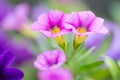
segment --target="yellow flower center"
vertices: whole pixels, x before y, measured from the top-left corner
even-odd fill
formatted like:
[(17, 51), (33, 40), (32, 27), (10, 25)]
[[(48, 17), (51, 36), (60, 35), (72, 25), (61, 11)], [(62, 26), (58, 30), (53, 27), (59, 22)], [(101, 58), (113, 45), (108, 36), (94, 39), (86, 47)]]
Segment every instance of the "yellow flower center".
[(60, 32), (60, 28), (56, 26), (54, 28), (50, 30), (53, 34), (56, 34)]
[[(64, 39), (63, 41), (63, 36), (59, 36), (55, 37), (56, 42), (58, 43), (60, 47), (64, 48), (65, 44)], [(53, 34), (56, 34), (60, 32), (60, 28), (56, 26), (54, 28), (50, 30)]]
[[(74, 48), (76, 48), (82, 43), (83, 43), (87, 36), (85, 36), (75, 35), (74, 38)], [(88, 31), (87, 30), (87, 29), (83, 27), (79, 27), (77, 30), (78, 32), (82, 34)]]
[(83, 33), (87, 32), (87, 29), (83, 27), (79, 27), (77, 30), (78, 32), (82, 34)]

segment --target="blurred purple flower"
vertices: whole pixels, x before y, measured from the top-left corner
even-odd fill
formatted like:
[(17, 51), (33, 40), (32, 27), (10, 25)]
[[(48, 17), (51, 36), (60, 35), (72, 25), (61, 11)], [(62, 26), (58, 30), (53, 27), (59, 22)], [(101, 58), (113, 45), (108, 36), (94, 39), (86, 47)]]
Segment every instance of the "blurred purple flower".
[(120, 60), (120, 28), (115, 26), (113, 26), (113, 36), (112, 41), (109, 48), (106, 53), (106, 55), (107, 55), (114, 59), (115, 60)]
[(5, 45), (6, 47), (9, 42), (7, 41), (9, 40), (5, 34), (1, 31), (0, 32), (0, 54), (3, 53), (4, 49), (5, 51)]
[(38, 74), (39, 80), (73, 80), (73, 78), (72, 74), (69, 70), (60, 68), (51, 70), (40, 71)]
[[(120, 58), (120, 42), (119, 44), (120, 39), (119, 34), (120, 36), (120, 27), (119, 29), (118, 25), (115, 24), (115, 23), (107, 21), (105, 21), (105, 25), (109, 30), (111, 34), (112, 32), (112, 41), (108, 50), (106, 50), (108, 51), (104, 53), (109, 56), (115, 60), (119, 60)], [(91, 35), (87, 38), (85, 42), (85, 46), (88, 48), (90, 48), (94, 46), (99, 49), (99, 47), (108, 35), (104, 35), (96, 34), (93, 35), (94, 34)]]
[(9, 12), (2, 21), (1, 24), (2, 28), (6, 30), (17, 30), (21, 28), (19, 27), (23, 27), (22, 26), (27, 20), (29, 11), (29, 7), (28, 4), (24, 3), (17, 5), (14, 9)]
[[(98, 48), (102, 43), (108, 35), (109, 34), (93, 34), (89, 35), (85, 41), (85, 44), (86, 48), (90, 48), (94, 46), (94, 47)], [(112, 28), (117, 25), (115, 25), (115, 24), (111, 22), (105, 21), (104, 26), (105, 24), (105, 26), (109, 31), (110, 34), (112, 32)]]
[(32, 53), (28, 48), (28, 46), (27, 46), (23, 43), (21, 44), (17, 42), (15, 44), (14, 40), (13, 42), (11, 38), (10, 38), (2, 32), (0, 30), (0, 53), (1, 53), (5, 50), (9, 50), (13, 52), (13, 55), (15, 55), (15, 59), (12, 64), (12, 66), (19, 66), (24, 63), (34, 58), (34, 55)]
[(62, 51), (58, 50), (54, 50), (50, 51), (47, 51), (42, 53), (38, 56), (36, 61), (34, 62), (34, 66), (40, 70), (45, 70), (57, 68), (64, 64), (66, 60), (66, 56), (65, 55)]
[(32, 18), (33, 20), (37, 20), (37, 19), (39, 16), (40, 15), (43, 13), (50, 11), (49, 10), (49, 9), (46, 5), (42, 4), (37, 4), (39, 5), (35, 5), (33, 8), (32, 13)]
[(90, 48), (94, 46), (94, 47), (98, 48), (100, 46), (107, 36), (106, 34), (92, 34), (88, 36), (85, 41), (85, 46), (86, 48)]
[(32, 30), (39, 31), (48, 37), (55, 37), (60, 36), (67, 33), (71, 32), (71, 31), (66, 29), (63, 24), (65, 16), (66, 15), (62, 12), (58, 10), (54, 10), (56, 11), (51, 11), (47, 13), (43, 14), (39, 16), (37, 21), (33, 23), (31, 27), (32, 27)]
[(7, 49), (12, 50), (13, 54), (15, 55), (15, 59), (12, 64), (14, 66), (19, 66), (33, 59), (34, 57), (33, 52), (29, 49), (28, 44), (27, 46), (24, 42), (20, 43), (17, 43), (19, 42), (15, 43), (14, 42), (12, 43), (12, 42), (8, 44), (10, 45), (6, 46)]
[(11, 10), (12, 8), (12, 4), (11, 6), (8, 2), (7, 4), (7, 1), (3, 0), (1, 1), (0, 2), (0, 25), (1, 23), (1, 22), (5, 17)]
[(18, 69), (14, 68), (10, 68), (8, 67), (12, 60), (14, 56), (13, 56), (11, 52), (7, 51), (5, 51), (5, 52), (0, 54), (0, 80), (21, 80), (22, 79), (24, 75), (23, 72)]

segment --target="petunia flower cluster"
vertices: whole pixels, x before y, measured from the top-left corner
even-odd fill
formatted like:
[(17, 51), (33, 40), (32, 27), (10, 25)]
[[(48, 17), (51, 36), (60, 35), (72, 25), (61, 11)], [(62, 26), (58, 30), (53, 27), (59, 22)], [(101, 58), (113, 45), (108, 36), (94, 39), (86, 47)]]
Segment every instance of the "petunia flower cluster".
[(108, 32), (107, 28), (103, 25), (104, 19), (101, 18), (96, 16), (93, 12), (89, 11), (73, 12), (70, 14), (63, 13), (63, 12), (59, 10), (55, 10), (47, 13), (45, 13), (39, 16), (37, 21), (33, 23), (31, 27), (32, 29), (32, 30), (41, 32), (44, 35), (50, 38), (54, 38), (58, 44), (64, 51), (63, 53), (63, 51), (55, 49), (56, 50), (46, 51), (44, 52), (39, 55), (34, 63), (34, 67), (38, 69), (39, 69), (39, 71), (38, 76), (40, 80), (73, 80), (73, 76), (71, 72), (68, 70), (64, 68), (60, 68), (66, 63), (64, 62), (70, 61), (68, 60), (68, 56), (66, 56), (64, 52), (65, 52), (68, 53), (65, 50), (67, 45), (65, 40), (64, 39), (64, 35), (70, 33), (74, 33), (73, 46), (75, 51), (80, 45), (80, 44), (84, 42), (88, 35), (89, 36), (91, 34), (104, 34), (108, 33)]
[(54, 37), (58, 44), (59, 44), (63, 49), (65, 45), (65, 41), (63, 39), (63, 35), (69, 33), (73, 32), (75, 34), (73, 44), (74, 42), (74, 48), (77, 48), (83, 41), (84, 43), (84, 41), (89, 34), (100, 33), (100, 34), (104, 34), (108, 33), (108, 31), (104, 25), (103, 26), (104, 19), (101, 18), (96, 16), (93, 12), (89, 11), (75, 12), (74, 12), (70, 14), (66, 14), (58, 10), (54, 10), (56, 11), (51, 11), (47, 13), (43, 14), (39, 16), (37, 21), (33, 23), (31, 27), (32, 29), (32, 30), (41, 32), (43, 34), (46, 36), (51, 38)]

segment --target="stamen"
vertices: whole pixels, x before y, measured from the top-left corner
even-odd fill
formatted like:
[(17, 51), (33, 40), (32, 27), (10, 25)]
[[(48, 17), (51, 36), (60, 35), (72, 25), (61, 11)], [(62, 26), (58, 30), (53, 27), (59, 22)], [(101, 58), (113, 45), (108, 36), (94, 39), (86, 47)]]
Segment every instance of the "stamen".
[[(84, 42), (87, 36), (75, 35), (74, 38), (74, 48), (76, 49), (80, 44)], [(88, 32), (86, 31), (88, 30), (83, 27), (79, 27), (77, 30), (78, 32), (82, 34), (86, 32)]]
[(83, 33), (87, 32), (87, 29), (83, 27), (79, 27), (77, 30), (78, 32), (82, 34)]
[(65, 47), (65, 43), (63, 37), (64, 36), (59, 36), (55, 37), (56, 42), (58, 43), (60, 47), (64, 48)]
[[(58, 36), (56, 37), (55, 38), (55, 39), (59, 46), (63, 48), (65, 47), (65, 43), (63, 37), (64, 36)], [(50, 30), (53, 34), (56, 34), (60, 32), (60, 28), (56, 26), (54, 28)]]
[(56, 34), (60, 32), (60, 28), (56, 26), (54, 28), (50, 30), (52, 33)]

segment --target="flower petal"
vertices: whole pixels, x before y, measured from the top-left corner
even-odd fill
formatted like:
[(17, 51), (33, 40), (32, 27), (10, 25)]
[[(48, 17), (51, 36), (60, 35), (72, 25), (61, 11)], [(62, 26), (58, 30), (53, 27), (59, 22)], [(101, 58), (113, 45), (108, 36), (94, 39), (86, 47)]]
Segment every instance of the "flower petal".
[[(40, 32), (48, 37), (52, 37), (61, 36), (61, 35), (66, 34), (71, 32), (71, 30), (65, 28), (64, 22), (65, 20), (66, 15), (62, 12), (58, 10), (54, 10), (56, 11), (51, 11), (45, 14), (40, 15), (38, 19), (38, 21), (37, 21), (34, 23), (33, 23), (31, 27), (32, 27), (32, 30), (35, 30)], [(59, 32), (57, 33), (52, 33), (54, 32), (50, 31), (56, 27), (60, 28), (59, 29)]]
[(40, 80), (73, 80), (73, 78), (72, 74), (69, 70), (61, 68), (57, 68), (59, 69), (48, 70), (42, 71), (40, 72), (39, 70), (38, 76)]
[(100, 46), (107, 36), (106, 34), (93, 34), (89, 35), (85, 41), (85, 44), (86, 48), (90, 48), (94, 46), (94, 47), (98, 48)]
[(18, 69), (14, 68), (5, 68), (2, 74), (2, 76), (4, 79), (5, 80), (19, 80), (23, 78), (24, 76), (23, 72)]
[(112, 59), (116, 60), (120, 60), (120, 30), (119, 26), (113, 25), (112, 28), (113, 26), (112, 30), (113, 38), (109, 48), (107, 52), (106, 51), (106, 55), (111, 57)]
[(80, 24), (81, 26), (78, 27), (84, 27), (88, 28), (91, 23), (92, 23), (95, 18), (96, 17), (94, 13), (90, 11), (85, 11), (77, 13), (79, 14)]
[(53, 35), (53, 37), (61, 36), (62, 35), (67, 34), (73, 31), (70, 29), (63, 29), (57, 34)]
[(25, 3), (24, 3), (17, 5), (14, 9), (14, 10), (7, 14), (3, 20), (2, 19), (1, 26), (4, 28), (2, 29), (9, 30), (14, 30), (12, 29), (17, 30), (21, 28), (22, 25), (23, 27), (23, 24), (27, 21), (29, 10), (29, 6)]
[(49, 23), (51, 26), (55, 26), (61, 24), (61, 21), (64, 16), (64, 13), (58, 10), (54, 10), (56, 11), (51, 11), (48, 13)]
[(80, 23), (79, 17), (77, 12), (72, 12), (74, 13), (68, 14), (66, 15), (65, 19), (65, 23), (64, 24), (67, 29), (70, 29), (73, 28), (71, 29), (76, 30), (77, 27), (79, 27)]
[(43, 30), (45, 30), (46, 31), (48, 26), (40, 23), (40, 22), (37, 21), (35, 22), (31, 25), (31, 29), (34, 30), (38, 31)]
[(96, 17), (96, 18), (93, 22), (89, 28), (89, 30), (95, 33), (100, 33), (105, 34), (109, 32), (107, 29), (107, 27), (106, 29), (104, 25), (103, 24), (104, 20), (102, 18)]
[(74, 33), (79, 34), (81, 33), (78, 33), (77, 28), (80, 27), (85, 27), (87, 29), (91, 24), (95, 18), (94, 12), (93, 14), (91, 11), (84, 11), (82, 12), (73, 12), (72, 14), (68, 15), (67, 16), (65, 19), (65, 23), (64, 24), (67, 29), (71, 29), (70, 28), (72, 29)]
[(36, 22), (32, 24), (32, 27), (31, 25), (32, 30), (37, 30), (38, 31), (42, 29), (43, 30), (48, 30), (50, 25), (49, 24), (48, 18), (47, 14), (43, 14), (39, 16), (38, 21), (36, 21)]
[(79, 33), (78, 33), (77, 28), (80, 27), (80, 20), (77, 12), (73, 12), (72, 14), (66, 16), (65, 18), (64, 25), (67, 30), (71, 30), (70, 31), (75, 33), (76, 34), (81, 34)]
[(44, 52), (38, 56), (36, 61), (34, 62), (34, 66), (39, 69), (41, 70), (45, 70), (59, 67), (60, 65), (61, 67), (62, 63), (63, 65), (66, 60), (66, 57), (64, 53), (62, 51), (58, 50), (51, 50), (53, 51), (48, 51)]
[(13, 55), (10, 51), (5, 51), (4, 53), (0, 55), (0, 71), (4, 69), (4, 68), (8, 66), (8, 63), (9, 65), (12, 60), (14, 56)]

